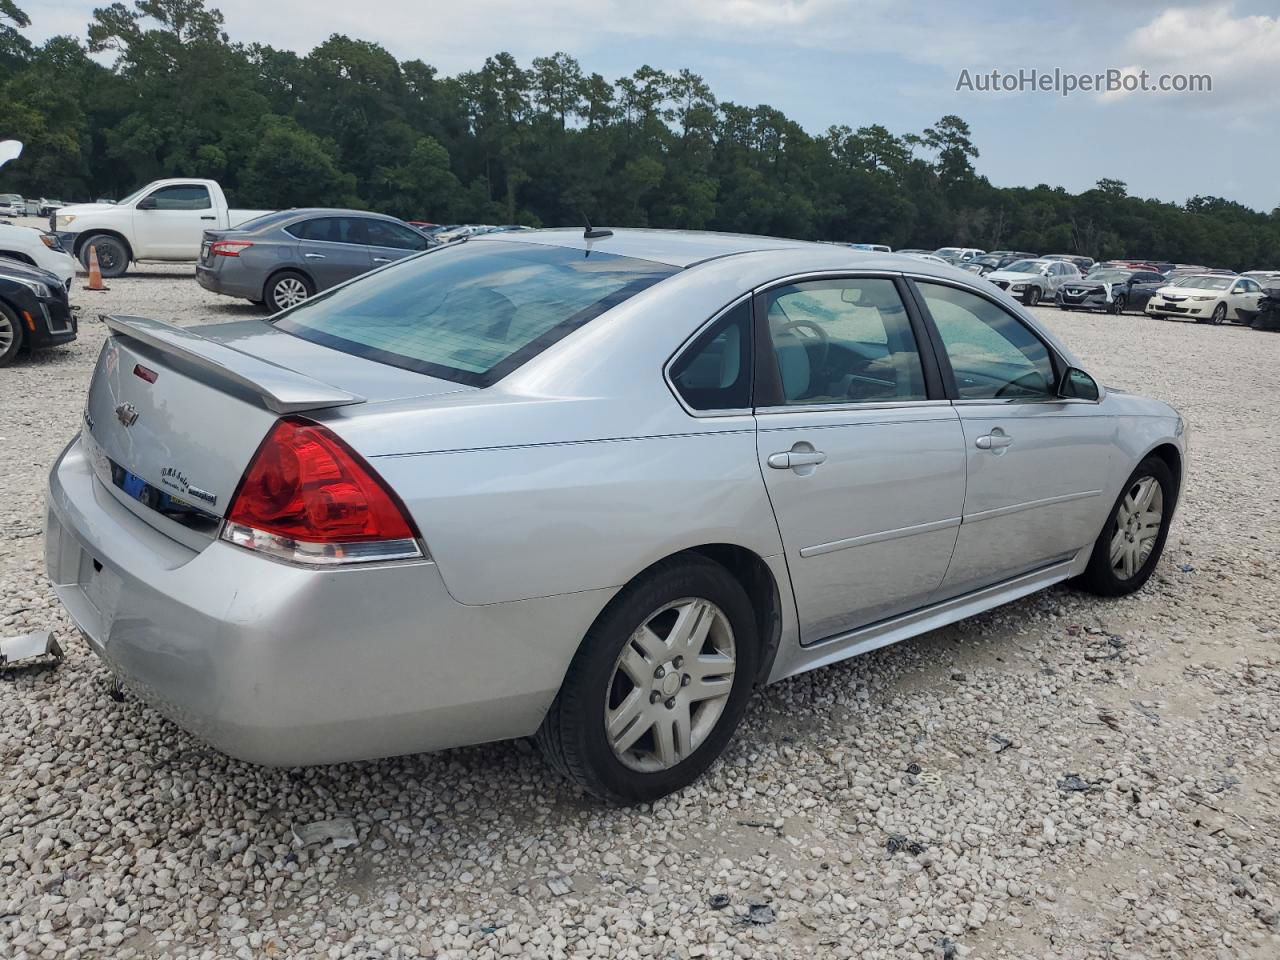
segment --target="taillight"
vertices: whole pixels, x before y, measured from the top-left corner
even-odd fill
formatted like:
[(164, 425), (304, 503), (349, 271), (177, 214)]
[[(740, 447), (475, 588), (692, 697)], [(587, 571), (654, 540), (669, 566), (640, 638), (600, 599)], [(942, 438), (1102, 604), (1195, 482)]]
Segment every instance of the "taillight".
[(424, 556), (414, 527), (397, 497), (357, 453), (324, 426), (299, 419), (288, 418), (277, 421), (254, 455), (229, 506), (222, 538), (239, 546), (295, 562), (311, 564), (337, 564), (405, 559)]
[(239, 241), (216, 241), (211, 244), (209, 249), (210, 255), (215, 256), (238, 257), (242, 251), (253, 246), (253, 242)]

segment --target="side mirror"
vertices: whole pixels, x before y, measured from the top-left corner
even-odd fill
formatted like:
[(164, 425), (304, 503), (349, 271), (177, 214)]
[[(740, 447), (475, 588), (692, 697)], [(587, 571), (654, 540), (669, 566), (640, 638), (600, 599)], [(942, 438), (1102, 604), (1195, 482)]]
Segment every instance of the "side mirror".
[(1057, 393), (1060, 398), (1067, 399), (1076, 399), (1097, 402), (1100, 398), (1100, 390), (1095, 380), (1082, 370), (1073, 367), (1067, 369), (1060, 380)]
[(154, 196), (149, 196), (139, 201), (136, 205), (136, 209), (143, 210), (157, 209), (157, 202)]

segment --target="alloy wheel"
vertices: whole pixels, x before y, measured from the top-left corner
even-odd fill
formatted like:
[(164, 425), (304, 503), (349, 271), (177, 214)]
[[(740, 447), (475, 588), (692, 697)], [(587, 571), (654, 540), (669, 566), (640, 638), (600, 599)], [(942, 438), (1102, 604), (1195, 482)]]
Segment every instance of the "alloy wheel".
[(17, 336), (17, 333), (11, 320), (4, 313), (0, 313), (0, 357), (4, 356), (10, 351)]
[(1163, 518), (1164, 495), (1162, 486), (1153, 476), (1143, 476), (1136, 480), (1120, 503), (1116, 517), (1116, 528), (1110, 544), (1110, 558), (1113, 571), (1119, 579), (1126, 580), (1135, 576), (1150, 556), (1159, 535)]
[(650, 614), (626, 642), (615, 662), (604, 705), (606, 736), (616, 758), (629, 769), (649, 773), (670, 769), (693, 754), (714, 729), (732, 693), (737, 659), (734, 634), (727, 616), (718, 606), (702, 598), (685, 598), (669, 603)]
[(284, 277), (274, 285), (273, 295), (276, 303), (282, 309), (297, 305), (308, 298), (306, 286), (300, 279), (293, 277)]
[(1216, 325), (1220, 325), (1225, 321), (1227, 309), (1225, 303), (1219, 303), (1215, 308), (1211, 317), (1212, 323)]

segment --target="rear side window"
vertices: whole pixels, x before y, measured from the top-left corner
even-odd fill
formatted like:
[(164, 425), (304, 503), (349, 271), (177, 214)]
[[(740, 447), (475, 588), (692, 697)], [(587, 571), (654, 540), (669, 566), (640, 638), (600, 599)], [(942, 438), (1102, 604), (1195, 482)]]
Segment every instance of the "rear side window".
[(696, 341), (672, 366), (670, 373), (673, 385), (688, 406), (698, 411), (741, 410), (751, 407), (751, 308), (748, 300), (731, 309)]
[(281, 315), (276, 326), (298, 336), (358, 356), (473, 386), (489, 386), (589, 321), (677, 271), (673, 267), (644, 260), (533, 243), (468, 241), (415, 257), (314, 298)]

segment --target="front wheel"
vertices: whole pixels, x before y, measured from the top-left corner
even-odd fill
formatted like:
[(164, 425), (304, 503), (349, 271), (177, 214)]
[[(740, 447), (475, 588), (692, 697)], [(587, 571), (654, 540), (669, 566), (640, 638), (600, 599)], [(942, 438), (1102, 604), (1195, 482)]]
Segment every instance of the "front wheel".
[(1109, 312), (1115, 315), (1119, 315), (1124, 313), (1126, 302), (1125, 298), (1122, 296), (1118, 296), (1113, 299)]
[(7, 305), (0, 303), (0, 367), (6, 366), (12, 362), (21, 348), (23, 340), (23, 332), (17, 316)]
[(1211, 316), (1211, 322), (1215, 325), (1221, 325), (1225, 321), (1227, 310), (1226, 304), (1220, 302), (1215, 308)]
[(129, 265), (129, 251), (123, 242), (114, 237), (106, 235), (98, 235), (87, 239), (81, 249), (80, 260), (86, 272), (90, 267), (90, 250), (96, 247), (100, 272), (104, 279), (118, 278), (126, 273)]
[(760, 656), (754, 612), (742, 586), (726, 569), (704, 557), (689, 555), (663, 562), (619, 593), (588, 632), (538, 733), (537, 742), (548, 762), (600, 799), (623, 803), (650, 802), (691, 784), (716, 760), (731, 738), (751, 696)]
[(1163, 551), (1177, 498), (1176, 482), (1168, 465), (1159, 457), (1151, 456), (1140, 463), (1127, 482), (1093, 547), (1088, 567), (1075, 582), (1089, 592), (1104, 596), (1120, 596), (1135, 592), (1149, 580)]
[(1042, 296), (1042, 290), (1037, 286), (1031, 286), (1027, 292), (1025, 302), (1028, 307), (1034, 307), (1038, 305)]

